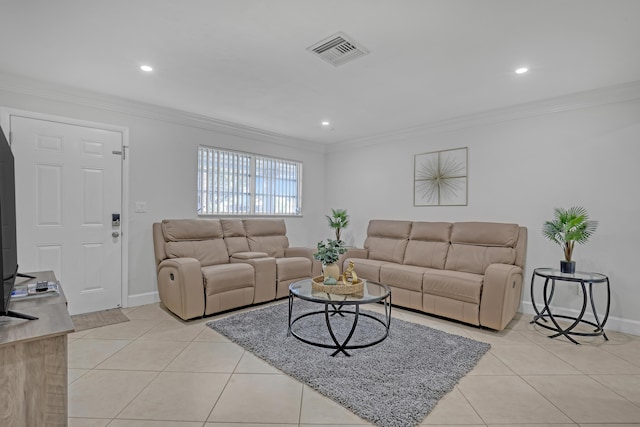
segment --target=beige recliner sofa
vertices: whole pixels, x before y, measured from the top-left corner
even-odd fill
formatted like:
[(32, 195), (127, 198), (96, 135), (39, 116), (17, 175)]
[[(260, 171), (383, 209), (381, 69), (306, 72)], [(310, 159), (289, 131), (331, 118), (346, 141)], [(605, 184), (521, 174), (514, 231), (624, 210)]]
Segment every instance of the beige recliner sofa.
[(459, 222), (455, 223), (371, 220), (368, 227), (367, 236), (362, 249), (351, 248), (343, 256), (344, 268), (351, 259), (360, 277), (391, 286), (393, 304), (501, 331), (514, 316), (520, 303), (527, 242), (527, 229), (514, 224), (483, 222)]
[(314, 250), (310, 248), (290, 248), (286, 233), (286, 226), (283, 220), (247, 219), (177, 219), (153, 223), (153, 235), (159, 295), (162, 302), (170, 311), (185, 320), (249, 305), (268, 301), (288, 295), (288, 285), (292, 282), (319, 274), (322, 266), (312, 258)]

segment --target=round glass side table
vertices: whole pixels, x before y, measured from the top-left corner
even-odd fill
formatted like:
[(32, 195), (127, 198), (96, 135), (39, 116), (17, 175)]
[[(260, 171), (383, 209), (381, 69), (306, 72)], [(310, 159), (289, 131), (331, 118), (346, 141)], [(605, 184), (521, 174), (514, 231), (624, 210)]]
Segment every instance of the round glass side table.
[[(562, 335), (575, 344), (581, 344), (570, 336), (602, 336), (608, 341), (604, 328), (609, 315), (610, 303), (610, 285), (608, 277), (599, 273), (587, 272), (563, 273), (558, 270), (550, 268), (539, 268), (534, 270), (531, 281), (531, 303), (536, 314), (531, 322), (545, 328), (557, 332), (548, 338), (554, 338)], [(555, 290), (556, 282), (569, 282), (578, 283), (582, 298), (582, 306), (578, 315), (574, 316), (558, 314), (553, 313), (550, 306)], [(593, 285), (606, 285), (606, 309), (601, 321), (597, 312), (593, 294)], [(534, 299), (534, 284), (537, 277), (544, 279), (543, 292), (543, 309), (539, 311)], [(595, 328), (592, 332), (581, 332), (573, 330), (581, 323), (587, 324)], [(589, 302), (591, 306), (591, 311), (595, 321), (583, 319)], [(566, 319), (573, 322), (565, 328), (558, 323), (557, 319)]]

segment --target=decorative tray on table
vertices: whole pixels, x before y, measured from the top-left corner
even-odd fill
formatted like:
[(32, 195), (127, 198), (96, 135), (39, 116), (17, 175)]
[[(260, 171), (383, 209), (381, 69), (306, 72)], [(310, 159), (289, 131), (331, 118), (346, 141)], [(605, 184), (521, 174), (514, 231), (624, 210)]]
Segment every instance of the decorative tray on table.
[(332, 294), (345, 295), (353, 294), (362, 292), (364, 287), (364, 281), (360, 279), (356, 279), (356, 281), (352, 283), (344, 283), (342, 279), (338, 280), (336, 285), (324, 285), (324, 276), (317, 276), (312, 278), (312, 289), (315, 291), (330, 293)]

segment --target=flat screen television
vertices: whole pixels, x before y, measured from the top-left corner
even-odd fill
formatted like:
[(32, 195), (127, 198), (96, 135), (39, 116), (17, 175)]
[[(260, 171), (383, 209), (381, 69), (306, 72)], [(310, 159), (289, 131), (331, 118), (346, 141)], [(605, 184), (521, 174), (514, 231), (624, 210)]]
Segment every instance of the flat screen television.
[(28, 319), (35, 319), (35, 317), (9, 310), (13, 288), (17, 277), (22, 276), (18, 273), (17, 250), (16, 223), (15, 178), (14, 157), (10, 146), (1, 127), (0, 128), (0, 240), (2, 244), (2, 250), (0, 254), (0, 275), (2, 279), (2, 293), (0, 303), (0, 316), (7, 316)]

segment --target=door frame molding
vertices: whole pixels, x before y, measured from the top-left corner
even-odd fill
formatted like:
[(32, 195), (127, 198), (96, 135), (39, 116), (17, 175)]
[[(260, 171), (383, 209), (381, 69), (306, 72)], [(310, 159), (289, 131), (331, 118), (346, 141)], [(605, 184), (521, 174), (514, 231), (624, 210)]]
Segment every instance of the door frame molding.
[(126, 309), (129, 305), (128, 261), (129, 235), (129, 176), (130, 148), (129, 131), (128, 127), (121, 126), (49, 114), (28, 111), (0, 106), (0, 124), (5, 131), (11, 132), (11, 117), (18, 117), (41, 120), (118, 132), (122, 135), (123, 154), (121, 176), (121, 214), (125, 217), (121, 224), (121, 307)]

